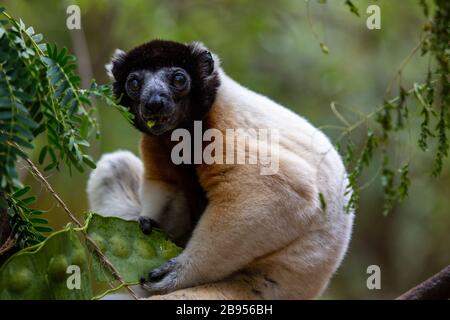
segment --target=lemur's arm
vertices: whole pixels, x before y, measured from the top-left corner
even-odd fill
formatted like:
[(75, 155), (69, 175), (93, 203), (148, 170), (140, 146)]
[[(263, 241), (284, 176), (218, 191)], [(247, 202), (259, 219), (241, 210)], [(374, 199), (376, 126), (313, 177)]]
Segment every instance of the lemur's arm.
[(314, 186), (304, 184), (304, 192), (300, 194), (290, 186), (284, 184), (281, 177), (273, 176), (259, 177), (247, 172), (248, 166), (241, 166), (235, 173), (226, 173), (244, 177), (249, 174), (257, 178), (247, 179), (240, 179), (227, 177), (222, 183), (210, 178), (211, 183), (215, 185), (214, 190), (209, 190), (209, 203), (183, 253), (163, 266), (150, 273), (150, 280), (143, 286), (152, 293), (166, 293), (178, 289), (216, 281), (222, 279), (236, 271), (241, 270), (251, 262), (256, 259), (286, 246), (299, 236), (299, 232), (307, 224), (309, 211), (315, 205), (312, 195), (314, 191)]

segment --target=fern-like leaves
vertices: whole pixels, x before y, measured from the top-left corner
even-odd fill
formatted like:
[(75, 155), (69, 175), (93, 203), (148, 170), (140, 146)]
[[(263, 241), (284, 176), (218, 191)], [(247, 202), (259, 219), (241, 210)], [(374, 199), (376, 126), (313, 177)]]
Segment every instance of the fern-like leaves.
[(27, 27), (21, 20), (17, 21), (0, 8), (0, 16), (4, 17), (0, 22), (0, 196), (0, 208), (8, 210), (11, 225), (19, 247), (25, 247), (44, 239), (42, 232), (49, 232), (45, 218), (35, 217), (43, 212), (30, 207), (35, 200), (33, 196), (22, 197), (31, 190), (19, 181), (16, 166), (19, 159), (28, 159), (28, 151), (34, 148), (34, 141), (38, 135), (46, 135), (46, 142), (39, 152), (38, 160), (44, 171), (59, 169), (62, 163), (83, 172), (85, 166), (95, 168), (95, 162), (86, 152), (91, 135), (98, 136), (98, 128), (93, 114), (95, 110), (92, 105), (92, 100), (98, 97), (125, 114), (125, 109), (116, 104), (109, 86), (99, 86), (94, 82), (89, 89), (80, 88), (80, 79), (76, 72), (76, 59), (65, 49), (60, 49), (43, 42), (43, 35), (35, 33), (33, 27)]

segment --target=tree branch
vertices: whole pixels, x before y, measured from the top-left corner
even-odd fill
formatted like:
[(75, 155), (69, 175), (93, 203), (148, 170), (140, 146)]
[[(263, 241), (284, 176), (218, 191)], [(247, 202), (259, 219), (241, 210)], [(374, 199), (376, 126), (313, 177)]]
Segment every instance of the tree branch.
[(445, 300), (450, 299), (450, 264), (438, 273), (423, 282), (415, 287), (411, 289), (397, 298), (397, 300)]
[[(4, 244), (4, 243), (8, 238), (10, 234), (10, 228), (8, 216), (6, 208), (1, 208), (0, 211), (0, 246)], [(0, 198), (4, 198), (3, 194), (4, 193), (0, 192)]]
[[(15, 252), (15, 241), (11, 233), (11, 229), (9, 221), (8, 213), (6, 208), (1, 208), (0, 211), (0, 267), (6, 259)], [(0, 198), (4, 198), (3, 192), (0, 192)]]

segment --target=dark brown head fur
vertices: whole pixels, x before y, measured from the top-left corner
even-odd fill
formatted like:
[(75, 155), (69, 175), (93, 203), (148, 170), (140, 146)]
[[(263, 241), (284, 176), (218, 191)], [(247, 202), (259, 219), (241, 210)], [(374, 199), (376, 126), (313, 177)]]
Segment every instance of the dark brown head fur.
[(149, 97), (132, 98), (126, 88), (130, 73), (137, 72), (143, 72), (153, 74), (161, 70), (168, 70), (167, 74), (178, 68), (184, 70), (189, 77), (189, 89), (186, 95), (169, 97), (170, 111), (163, 115), (169, 114), (175, 118), (172, 123), (161, 130), (165, 131), (179, 127), (189, 126), (193, 120), (200, 120), (207, 114), (215, 99), (217, 89), (220, 83), (218, 73), (215, 69), (212, 55), (207, 49), (197, 43), (186, 44), (170, 41), (154, 40), (137, 47), (126, 53), (119, 53), (113, 58), (110, 69), (114, 79), (113, 89), (116, 97), (121, 97), (121, 104), (128, 108), (135, 116), (134, 125), (140, 130), (146, 133), (155, 134), (146, 125), (146, 119), (142, 119), (142, 109)]

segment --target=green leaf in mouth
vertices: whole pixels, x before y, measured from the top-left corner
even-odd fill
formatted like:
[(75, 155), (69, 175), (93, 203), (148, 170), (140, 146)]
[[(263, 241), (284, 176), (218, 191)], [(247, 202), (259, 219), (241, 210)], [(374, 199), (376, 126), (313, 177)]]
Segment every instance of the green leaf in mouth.
[(147, 123), (146, 122), (148, 128), (152, 128), (156, 123), (156, 120), (154, 119), (150, 120), (148, 120)]

